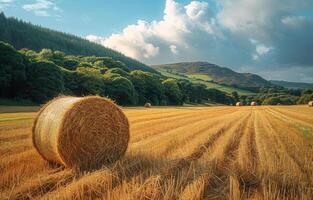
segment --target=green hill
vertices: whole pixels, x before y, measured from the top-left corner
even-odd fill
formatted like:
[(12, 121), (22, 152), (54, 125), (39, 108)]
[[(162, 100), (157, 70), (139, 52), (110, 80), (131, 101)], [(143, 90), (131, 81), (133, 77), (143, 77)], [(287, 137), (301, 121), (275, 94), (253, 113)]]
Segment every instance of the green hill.
[(290, 89), (313, 89), (313, 83), (309, 83), (293, 82), (283, 81), (271, 80), (270, 82), (276, 85), (284, 87)]
[(185, 62), (183, 63), (166, 64), (160, 65), (156, 65), (152, 66), (153, 68), (164, 71), (174, 74), (177, 73), (182, 74), (186, 76), (198, 79), (216, 84), (253, 91), (257, 90), (258, 88), (272, 85), (273, 84), (257, 75), (249, 73), (238, 73), (228, 68), (205, 62)]
[(11, 44), (17, 49), (27, 48), (32, 50), (39, 51), (45, 48), (62, 51), (66, 54), (74, 55), (91, 56), (106, 57), (110, 57), (114, 60), (118, 60), (126, 64), (131, 70), (138, 69), (151, 72), (156, 72), (155, 70), (140, 62), (111, 49), (103, 47), (103, 46), (89, 41), (85, 39), (69, 34), (60, 32), (45, 28), (10, 17), (8, 18), (2, 13), (0, 13), (0, 40)]
[(208, 81), (209, 79), (210, 78), (205, 75), (187, 75), (176, 73), (170, 72), (162, 69), (158, 69), (159, 72), (164, 76), (173, 78), (177, 79), (181, 79), (190, 81), (193, 83), (198, 83), (203, 84), (207, 86), (207, 88), (212, 88), (217, 89), (221, 91), (225, 92), (229, 94), (232, 92), (236, 91), (238, 94), (243, 95), (255, 95), (255, 93), (250, 91), (233, 87), (219, 84)]

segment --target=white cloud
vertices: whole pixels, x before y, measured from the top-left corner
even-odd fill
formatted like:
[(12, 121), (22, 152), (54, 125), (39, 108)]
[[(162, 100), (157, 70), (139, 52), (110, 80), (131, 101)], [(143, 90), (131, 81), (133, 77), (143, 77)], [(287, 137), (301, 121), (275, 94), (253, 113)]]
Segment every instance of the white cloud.
[(34, 10), (35, 15), (40, 16), (47, 17), (52, 16), (45, 10)]
[[(274, 54), (270, 61), (283, 65), (291, 63), (301, 65), (313, 66), (313, 57), (309, 55), (313, 50), (313, 40), (311, 36), (313, 33), (313, 19), (301, 15), (301, 13), (313, 13), (313, 1), (309, 0), (239, 0), (235, 1), (229, 0), (219, 0), (222, 9), (217, 16), (218, 22), (228, 29), (234, 34), (238, 34), (244, 37), (253, 38), (266, 47), (262, 46), (257, 47), (256, 51)], [(255, 57), (253, 52), (253, 59), (259, 58), (260, 54), (257, 53)]]
[[(228, 0), (220, 0), (220, 2), (222, 9), (220, 13), (219, 13), (217, 17), (220, 23), (232, 31), (237, 32), (241, 32), (255, 34), (258, 28), (269, 23), (268, 26), (271, 22), (272, 10), (273, 3), (269, 3), (270, 0), (240, 0), (236, 1)], [(256, 33), (259, 34), (261, 33)]]
[(14, 1), (12, 0), (0, 0), (0, 3), (12, 3)]
[(257, 60), (261, 58), (260, 57), (268, 53), (273, 49), (272, 47), (268, 47), (263, 44), (259, 44), (257, 45), (256, 45), (255, 49), (255, 53), (252, 54), (252, 56), (253, 60)]
[[(291, 65), (307, 67), (313, 67), (313, 58), (311, 54), (313, 50), (313, 16), (304, 16), (300, 13), (313, 13), (313, 0), (236, 0), (215, 0), (207, 2), (193, 1), (185, 5), (174, 0), (166, 0), (163, 18), (161, 20), (148, 22), (143, 20), (138, 20), (137, 23), (126, 26), (121, 32), (105, 37), (90, 35), (85, 38), (119, 51), (129, 56), (150, 64), (183, 61), (207, 61), (240, 70), (243, 66), (251, 66), (250, 70), (262, 69), (267, 70), (268, 66), (277, 66), (287, 70)], [(216, 3), (215, 8), (212, 2)], [(286, 76), (290, 73), (285, 72)]]
[(125, 28), (122, 33), (118, 34), (114, 34), (107, 38), (103, 38), (95, 36), (87, 36), (87, 39), (103, 44), (103, 45), (119, 51), (131, 57), (141, 59), (149, 58), (158, 55), (159, 51), (159, 47), (150, 42), (149, 39), (153, 34), (151, 28), (149, 24), (143, 21), (138, 21), (136, 25), (131, 25)]
[(281, 22), (286, 25), (289, 26), (298, 26), (304, 23), (305, 19), (305, 17), (303, 16), (287, 16), (283, 18), (282, 18)]
[[(214, 20), (210, 18), (211, 16), (207, 3), (203, 2), (193, 1), (184, 7), (184, 6), (172, 0), (166, 0), (163, 19), (159, 21), (146, 22), (140, 19), (136, 24), (127, 26), (121, 33), (113, 34), (109, 37), (87, 36), (86, 38), (92, 41), (100, 43), (106, 46), (119, 51), (134, 58), (146, 61), (157, 56), (164, 57), (164, 55), (158, 55), (161, 54), (171, 54), (171, 56), (176, 55), (181, 51), (185, 51), (189, 49), (194, 45), (191, 41), (194, 33), (209, 35), (209, 34), (214, 35), (218, 33)], [(169, 51), (165, 49), (169, 47)]]
[(3, 9), (7, 7), (11, 6), (11, 4), (15, 1), (13, 0), (0, 0), (0, 9)]
[(202, 19), (203, 20), (207, 20), (208, 14), (207, 9), (208, 11), (208, 4), (209, 3), (205, 2), (192, 1), (191, 3), (186, 6), (185, 5), (186, 13), (191, 19), (196, 20)]
[(257, 60), (262, 56), (269, 53), (272, 49), (273, 51), (273, 47), (266, 46), (266, 45), (261, 43), (258, 41), (254, 39), (249, 39), (250, 43), (253, 45), (255, 45), (255, 52), (252, 53), (252, 58), (253, 60)]
[(86, 36), (86, 39), (90, 41), (92, 41), (97, 43), (101, 43), (102, 39), (103, 38), (95, 35), (90, 34), (92, 35), (90, 35)]
[(254, 53), (255, 54), (252, 54), (253, 61), (254, 60), (258, 60), (259, 59), (259, 55), (258, 55)]
[(27, 11), (32, 11), (39, 10), (48, 9), (53, 5), (55, 5), (51, 2), (46, 0), (37, 0), (35, 3), (31, 4), (27, 4), (23, 6), (23, 10), (24, 9)]
[(36, 0), (36, 1), (30, 4), (26, 4), (22, 6), (23, 9), (27, 11), (32, 12), (36, 15), (39, 16), (47, 17), (52, 16), (58, 16), (60, 15), (52, 14), (54, 12), (61, 12), (62, 10), (58, 7), (57, 7), (56, 3), (51, 0)]
[(179, 53), (178, 49), (177, 51), (177, 46), (175, 45), (170, 45), (170, 49), (173, 54), (178, 55)]
[(269, 52), (272, 48), (270, 47), (265, 46), (264, 44), (260, 44), (256, 46), (256, 51), (259, 55), (263, 55)]
[(277, 29), (277, 22), (280, 22), (283, 17), (287, 14), (290, 13), (290, 14), (312, 9), (313, 2), (309, 0), (283, 0), (285, 1), (277, 0), (239, 0), (235, 1), (231, 0), (218, 0), (222, 8), (217, 17), (220, 23), (234, 32), (238, 32), (249, 35), (254, 35), (254, 38), (260, 39), (265, 39), (274, 31), (269, 29)]

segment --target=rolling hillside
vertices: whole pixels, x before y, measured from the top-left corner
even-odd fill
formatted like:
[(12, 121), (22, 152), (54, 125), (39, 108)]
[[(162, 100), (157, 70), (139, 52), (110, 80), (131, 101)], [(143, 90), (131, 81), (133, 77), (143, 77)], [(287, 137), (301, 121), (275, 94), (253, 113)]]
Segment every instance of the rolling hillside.
[(111, 49), (103, 47), (103, 46), (89, 41), (85, 39), (69, 34), (60, 32), (45, 28), (10, 17), (8, 18), (2, 13), (0, 13), (0, 41), (3, 41), (12, 45), (17, 49), (27, 48), (32, 50), (39, 51), (45, 48), (53, 50), (58, 50), (63, 52), (67, 54), (76, 55), (90, 56), (107, 57), (111, 57), (112, 59), (121, 61), (127, 65), (131, 69), (139, 69), (144, 71), (155, 72), (155, 70), (140, 62)]
[(210, 81), (213, 83), (215, 83), (235, 87), (249, 90), (253, 90), (256, 88), (267, 86), (271, 86), (273, 84), (268, 81), (257, 75), (249, 73), (238, 73), (228, 68), (205, 62), (186, 62), (182, 63), (177, 63), (171, 64), (157, 65), (151, 66), (156, 69), (166, 71), (172, 73), (177, 73), (182, 74), (188, 76), (192, 76), (203, 80), (204, 76), (207, 76), (205, 81)]
[(212, 82), (209, 76), (201, 74), (197, 74), (187, 75), (171, 72), (162, 69), (158, 69), (159, 72), (164, 76), (173, 78), (178, 79), (182, 79), (191, 81), (193, 83), (198, 83), (203, 84), (207, 86), (207, 88), (213, 88), (230, 94), (232, 92), (236, 91), (238, 94), (243, 95), (255, 95), (255, 93), (250, 91), (230, 86), (223, 85)]
[(270, 82), (276, 85), (284, 87), (290, 89), (313, 89), (313, 83), (309, 83), (295, 82), (281, 81), (271, 80)]

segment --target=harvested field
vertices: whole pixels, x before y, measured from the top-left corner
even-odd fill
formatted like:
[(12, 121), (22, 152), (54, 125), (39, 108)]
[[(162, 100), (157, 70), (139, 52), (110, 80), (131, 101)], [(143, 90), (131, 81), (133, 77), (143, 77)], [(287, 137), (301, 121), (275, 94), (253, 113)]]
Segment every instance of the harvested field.
[(128, 149), (125, 156), (117, 162), (92, 172), (75, 172), (60, 166), (50, 164), (41, 158), (32, 145), (31, 138), (31, 128), (36, 112), (28, 112), (4, 113), (0, 114), (0, 199), (178, 199), (312, 199), (313, 193), (313, 109), (306, 106), (283, 106), (267, 107), (263, 106), (253, 107), (183, 107), (161, 108), (152, 107), (151, 109), (139, 108), (127, 108), (123, 109), (129, 120), (131, 137)]

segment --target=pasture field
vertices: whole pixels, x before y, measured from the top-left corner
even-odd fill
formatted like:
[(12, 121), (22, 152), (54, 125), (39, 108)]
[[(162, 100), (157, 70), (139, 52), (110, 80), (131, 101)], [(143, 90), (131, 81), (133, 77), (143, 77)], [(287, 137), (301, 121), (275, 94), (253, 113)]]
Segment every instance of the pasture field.
[(211, 78), (207, 75), (203, 74), (194, 74), (185, 76), (178, 74), (171, 73), (164, 70), (158, 70), (161, 74), (165, 76), (170, 77), (177, 79), (181, 79), (190, 81), (193, 83), (198, 83), (203, 84), (207, 86), (207, 88), (214, 88), (222, 91), (228, 93), (235, 91), (239, 94), (242, 95), (253, 95), (257, 94), (250, 91), (237, 88), (233, 87), (210, 82)]
[(212, 81), (212, 79), (209, 75), (203, 74), (188, 74), (187, 76), (193, 79), (198, 79), (206, 81)]
[(120, 161), (92, 172), (76, 172), (44, 161), (34, 149), (31, 140), (31, 128), (36, 112), (31, 111), (21, 112), (0, 113), (0, 199), (178, 199), (308, 199), (313, 198), (313, 109), (306, 106), (291, 106), (269, 107), (259, 107), (182, 107), (160, 108), (123, 108), (131, 124), (131, 139), (126, 155)]

